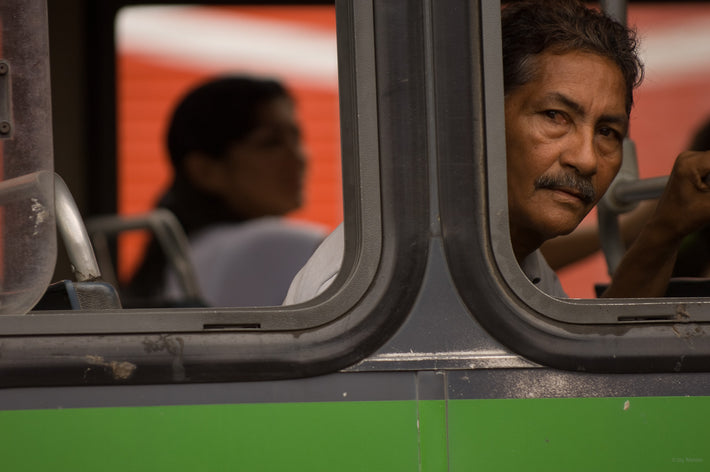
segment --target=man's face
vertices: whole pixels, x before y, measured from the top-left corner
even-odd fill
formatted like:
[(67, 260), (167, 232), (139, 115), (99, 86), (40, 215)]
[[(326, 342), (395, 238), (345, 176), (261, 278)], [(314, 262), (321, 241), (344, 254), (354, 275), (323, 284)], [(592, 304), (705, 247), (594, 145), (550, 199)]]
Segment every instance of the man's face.
[(599, 200), (618, 171), (622, 160), (622, 142), (628, 128), (628, 119), (625, 109), (625, 82), (619, 69), (611, 60), (595, 54), (583, 52), (571, 52), (558, 55), (546, 52), (537, 56), (532, 66), (536, 72), (532, 80), (508, 93), (505, 100), (506, 145), (507, 149), (507, 174), (511, 239), (516, 257), (520, 260), (535, 250), (546, 240), (572, 231)]

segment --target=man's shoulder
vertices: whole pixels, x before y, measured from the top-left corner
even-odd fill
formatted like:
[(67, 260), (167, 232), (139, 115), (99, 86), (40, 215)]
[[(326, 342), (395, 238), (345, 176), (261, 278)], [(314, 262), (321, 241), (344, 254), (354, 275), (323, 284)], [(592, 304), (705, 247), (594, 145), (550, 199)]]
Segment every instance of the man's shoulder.
[(291, 284), (284, 304), (293, 304), (307, 301), (313, 298), (325, 290), (333, 281), (339, 272), (344, 252), (344, 229), (342, 223), (327, 237), (296, 276)]
[(542, 252), (538, 249), (525, 258), (522, 262), (521, 267), (527, 278), (539, 289), (549, 295), (562, 298), (568, 297), (561, 284), (557, 275), (544, 258)]

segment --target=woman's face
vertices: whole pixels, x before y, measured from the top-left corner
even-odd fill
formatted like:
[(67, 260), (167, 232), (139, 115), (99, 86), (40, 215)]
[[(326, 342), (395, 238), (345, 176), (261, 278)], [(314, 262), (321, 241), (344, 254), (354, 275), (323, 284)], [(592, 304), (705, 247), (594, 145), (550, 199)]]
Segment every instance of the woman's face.
[(306, 164), (304, 151), (302, 146), (300, 129), (296, 119), (294, 105), (291, 99), (284, 97), (279, 97), (263, 104), (257, 114), (258, 124), (244, 139), (231, 145), (219, 162), (221, 167), (214, 189), (237, 214), (246, 218), (253, 218), (270, 215), (281, 215), (296, 209), (302, 204), (303, 192), (303, 182)]

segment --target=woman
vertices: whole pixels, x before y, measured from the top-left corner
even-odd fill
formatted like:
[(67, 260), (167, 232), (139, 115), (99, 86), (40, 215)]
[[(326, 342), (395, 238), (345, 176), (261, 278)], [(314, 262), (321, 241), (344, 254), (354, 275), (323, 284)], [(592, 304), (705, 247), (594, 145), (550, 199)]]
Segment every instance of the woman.
[[(305, 158), (292, 98), (284, 87), (277, 81), (244, 77), (223, 77), (206, 83), (189, 92), (175, 108), (167, 134), (167, 144), (175, 179), (156, 206), (172, 211), (181, 223), (190, 241), (191, 255), (206, 304), (214, 306), (280, 305), (291, 280), (323, 238), (324, 232), (319, 228), (286, 222), (281, 216), (302, 205)], [(167, 269), (165, 257), (154, 240), (149, 247), (144, 260), (129, 286), (130, 298), (142, 300), (137, 305), (161, 305), (167, 297), (171, 305), (180, 304), (174, 278)]]

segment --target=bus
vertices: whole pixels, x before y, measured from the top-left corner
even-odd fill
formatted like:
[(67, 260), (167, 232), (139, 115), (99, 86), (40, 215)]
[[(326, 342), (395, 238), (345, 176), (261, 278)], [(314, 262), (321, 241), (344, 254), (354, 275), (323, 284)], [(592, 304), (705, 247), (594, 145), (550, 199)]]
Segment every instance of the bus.
[[(500, 2), (484, 0), (339, 0), (332, 2), (177, 2), (125, 0), (3, 0), (0, 10), (0, 144), (3, 168), (0, 194), (2, 301), (0, 312), (0, 447), (4, 470), (303, 470), (313, 471), (706, 470), (710, 461), (703, 431), (710, 416), (710, 300), (703, 296), (605, 300), (591, 296), (593, 284), (604, 281), (603, 255), (560, 277), (573, 297), (559, 300), (540, 291), (525, 278), (512, 253), (508, 233), (505, 169)], [(117, 288), (101, 280), (83, 222), (95, 216), (145, 211), (165, 181), (164, 169), (151, 166), (149, 184), (132, 182), (131, 157), (141, 146), (130, 140), (150, 127), (160, 136), (160, 125), (135, 122), (150, 115), (157, 89), (178, 90), (166, 77), (193, 81), (223, 69), (203, 65), (186, 51), (169, 65), (157, 56), (175, 54), (172, 42), (156, 53), (148, 36), (122, 37), (138, 30), (135, 13), (148, 13), (142, 31), (175, 30), (191, 40), (219, 23), (192, 28), (187, 21), (233, 20), (258, 43), (277, 35), (264, 28), (279, 24), (300, 35), (309, 24), (315, 31), (288, 42), (313, 50), (331, 32), (337, 61), (283, 74), (305, 107), (316, 97), (335, 101), (312, 114), (336, 113), (335, 131), (322, 132), (331, 140), (318, 167), (330, 169), (297, 217), (333, 227), (343, 220), (346, 245), (341, 269), (332, 285), (312, 300), (292, 306), (123, 308)], [(631, 2), (628, 6), (606, 1), (604, 7), (627, 16), (630, 23), (649, 24), (648, 44), (667, 45), (672, 51), (647, 52), (647, 88), (639, 91), (636, 114), (656, 108), (668, 115), (664, 143), (644, 148), (643, 140), (659, 134), (649, 122), (632, 121), (631, 134), (637, 141), (640, 178), (668, 173), (668, 162), (645, 164), (645, 157), (658, 148), (672, 161), (697, 123), (710, 109), (704, 36), (710, 19), (710, 8), (701, 2)], [(140, 237), (121, 241), (109, 249), (117, 257), (117, 278), (133, 269), (142, 244)], [(158, 83), (132, 96), (145, 83), (150, 71)], [(260, 62), (253, 73), (279, 74)]]

